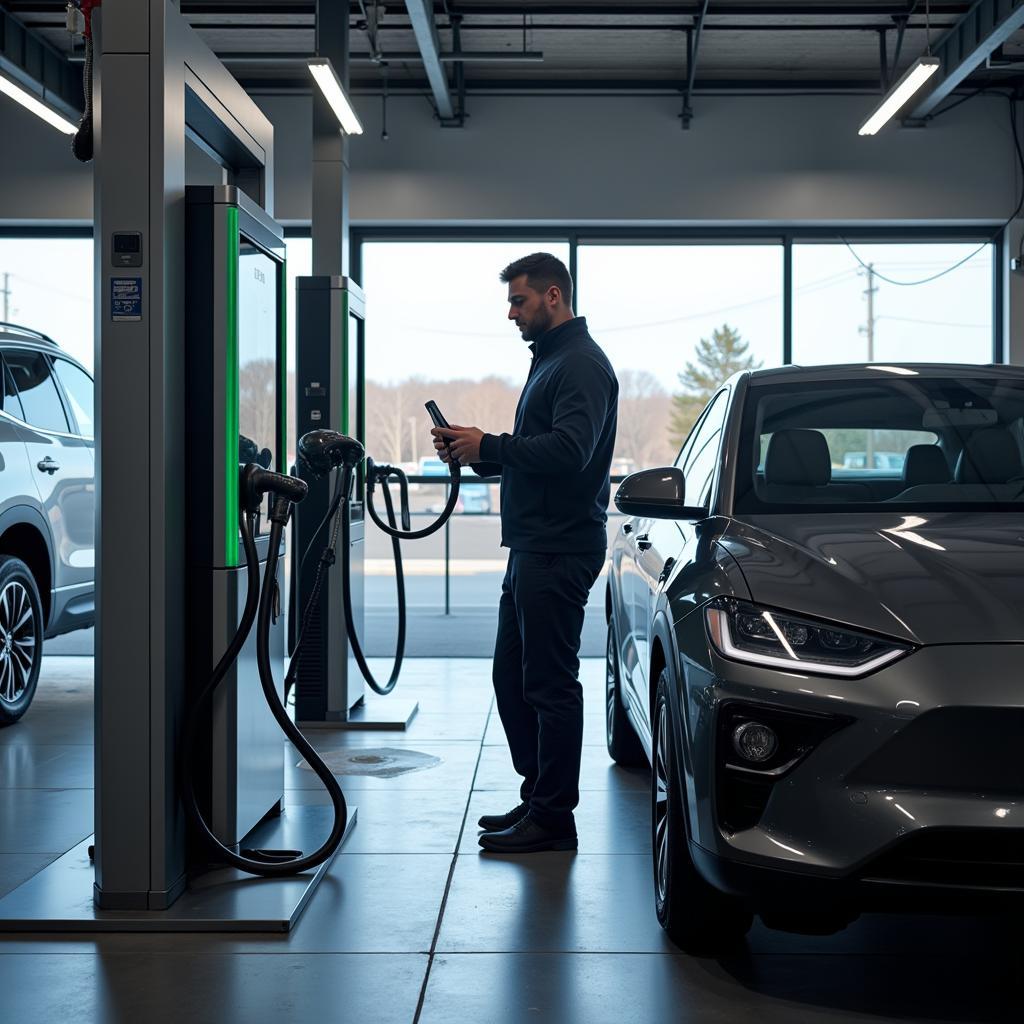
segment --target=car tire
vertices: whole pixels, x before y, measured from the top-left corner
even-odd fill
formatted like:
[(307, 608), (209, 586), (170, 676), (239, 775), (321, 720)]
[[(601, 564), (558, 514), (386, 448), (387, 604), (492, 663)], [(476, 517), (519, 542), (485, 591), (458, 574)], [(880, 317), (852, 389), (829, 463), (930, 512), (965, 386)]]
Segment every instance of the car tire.
[(34, 577), (26, 564), (14, 556), (0, 556), (0, 726), (9, 725), (17, 721), (25, 714), (35, 694), (41, 665), (43, 644), (43, 620), (41, 600)]
[(622, 699), (618, 654), (614, 620), (609, 618), (606, 649), (606, 686), (605, 690), (606, 730), (606, 742), (609, 755), (617, 764), (628, 767), (647, 766), (646, 755), (626, 712)]
[(652, 819), (652, 859), (656, 915), (673, 943), (685, 952), (702, 955), (714, 955), (738, 944), (750, 929), (754, 916), (734, 898), (713, 887), (699, 874), (690, 857), (685, 814), (685, 801), (676, 753), (669, 698), (670, 677), (667, 668), (659, 676), (653, 720)]

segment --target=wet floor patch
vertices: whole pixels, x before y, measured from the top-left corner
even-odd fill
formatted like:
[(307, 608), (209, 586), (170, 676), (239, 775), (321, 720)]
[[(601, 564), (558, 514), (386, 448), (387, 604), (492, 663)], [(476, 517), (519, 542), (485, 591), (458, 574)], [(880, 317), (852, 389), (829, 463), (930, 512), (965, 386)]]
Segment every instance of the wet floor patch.
[[(335, 775), (357, 775), (381, 778), (393, 778), (414, 772), (427, 770), (441, 764), (442, 758), (413, 750), (394, 748), (369, 748), (355, 749), (344, 749), (320, 751), (320, 756)], [(311, 770), (309, 764), (304, 760), (299, 763), (300, 768)]]

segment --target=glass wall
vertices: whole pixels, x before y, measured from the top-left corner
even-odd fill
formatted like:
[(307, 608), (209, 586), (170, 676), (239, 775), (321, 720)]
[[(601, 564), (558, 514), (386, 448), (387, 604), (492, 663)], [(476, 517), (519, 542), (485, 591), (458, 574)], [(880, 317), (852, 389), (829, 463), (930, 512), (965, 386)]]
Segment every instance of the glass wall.
[(65, 351), (92, 371), (94, 359), (93, 282), (93, 244), (91, 238), (46, 238), (0, 237), (0, 321), (17, 324), (48, 335)]
[(614, 474), (672, 463), (688, 431), (719, 383), (741, 369), (778, 366), (783, 360), (783, 249), (781, 244), (690, 244), (580, 244), (578, 252), (579, 310), (615, 367), (620, 387), (619, 424)]
[(995, 246), (972, 241), (964, 243), (926, 242), (894, 243), (810, 243), (793, 245), (793, 362), (799, 364), (858, 362), (937, 362), (990, 363), (993, 359), (994, 270)]

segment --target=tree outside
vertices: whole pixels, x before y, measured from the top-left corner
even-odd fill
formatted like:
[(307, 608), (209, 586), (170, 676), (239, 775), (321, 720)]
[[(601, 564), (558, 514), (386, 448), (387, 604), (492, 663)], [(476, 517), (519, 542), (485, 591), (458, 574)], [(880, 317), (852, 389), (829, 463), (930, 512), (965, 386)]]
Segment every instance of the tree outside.
[(719, 386), (736, 372), (755, 369), (761, 365), (749, 354), (749, 342), (744, 341), (738, 330), (724, 323), (721, 328), (714, 329), (710, 339), (703, 338), (699, 341), (696, 352), (696, 362), (688, 362), (685, 371), (678, 376), (683, 391), (673, 396), (671, 417), (668, 429), (673, 446), (678, 449), (688, 435), (693, 425)]

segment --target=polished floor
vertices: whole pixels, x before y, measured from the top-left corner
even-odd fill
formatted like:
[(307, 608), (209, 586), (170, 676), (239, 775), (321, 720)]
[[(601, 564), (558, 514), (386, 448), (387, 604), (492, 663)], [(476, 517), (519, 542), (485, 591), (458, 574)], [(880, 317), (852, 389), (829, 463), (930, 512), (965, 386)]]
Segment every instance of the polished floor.
[[(422, 705), (408, 734), (313, 732), (320, 748), (408, 746), (441, 759), (435, 767), (390, 779), (345, 776), (342, 783), (359, 810), (358, 825), (294, 932), (290, 936), (141, 935), (0, 937), (0, 1020), (52, 1022), (357, 1022), (621, 1024), (672, 1021), (717, 1023), (756, 1019), (758, 1024), (867, 1021), (1020, 1022), (1024, 943), (1018, 917), (995, 919), (933, 916), (865, 916), (837, 937), (790, 936), (755, 926), (744, 949), (725, 959), (698, 959), (681, 955), (669, 944), (654, 919), (649, 865), (647, 777), (612, 766), (603, 748), (602, 663), (584, 662), (587, 711), (578, 854), (541, 854), (519, 859), (479, 855), (474, 821), (484, 811), (503, 811), (517, 802), (516, 781), (492, 705), (487, 662), (478, 660), (411, 660), (399, 686)], [(90, 834), (92, 818), (92, 661), (86, 658), (48, 657), (35, 706), (20, 724), (0, 731), (0, 895), (12, 889)], [(292, 756), (286, 776), (287, 801), (294, 805), (325, 800), (315, 777)]]

